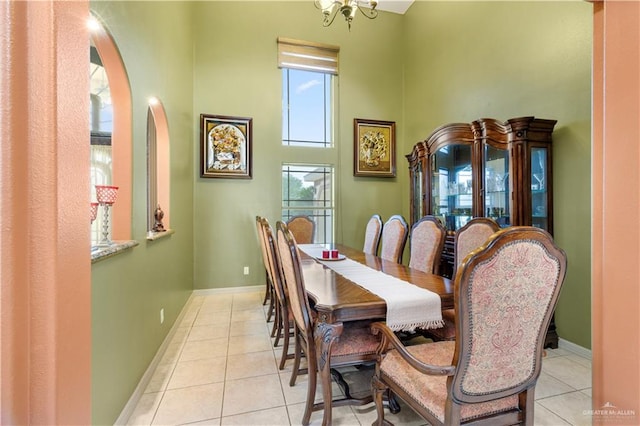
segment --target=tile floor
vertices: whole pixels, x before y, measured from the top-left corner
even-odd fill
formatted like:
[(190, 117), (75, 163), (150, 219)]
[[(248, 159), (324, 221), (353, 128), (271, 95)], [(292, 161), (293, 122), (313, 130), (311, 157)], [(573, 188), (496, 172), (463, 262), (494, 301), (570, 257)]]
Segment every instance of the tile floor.
[[(147, 387), (128, 421), (129, 425), (176, 425), (183, 424), (206, 425), (299, 425), (301, 420), (306, 396), (306, 375), (299, 376), (295, 387), (288, 385), (292, 361), (287, 361), (285, 371), (277, 370), (282, 347), (274, 348), (270, 336), (271, 323), (266, 324), (261, 292), (240, 292), (231, 294), (194, 295), (188, 303), (172, 338)], [(536, 389), (535, 426), (591, 425), (591, 418), (583, 413), (591, 408), (591, 361), (562, 349), (548, 350), (543, 363), (543, 370)], [(362, 407), (334, 407), (333, 425), (370, 425), (376, 418), (373, 403)], [(348, 381), (354, 381), (353, 392), (368, 392), (368, 383), (372, 370), (347, 369), (343, 373)], [(396, 425), (426, 425), (427, 423), (404, 405), (399, 415), (386, 415)], [(321, 424), (322, 412), (314, 412), (311, 419), (313, 425)], [(322, 394), (318, 388), (317, 399)], [(334, 394), (340, 391), (335, 386)]]

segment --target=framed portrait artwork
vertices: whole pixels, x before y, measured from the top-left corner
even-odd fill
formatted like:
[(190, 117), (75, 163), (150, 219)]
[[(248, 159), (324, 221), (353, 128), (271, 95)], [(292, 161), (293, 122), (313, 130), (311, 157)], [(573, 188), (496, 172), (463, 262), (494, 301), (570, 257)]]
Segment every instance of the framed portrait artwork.
[(226, 116), (205, 114), (200, 114), (201, 140), (201, 178), (239, 178), (252, 179), (252, 118)]
[(387, 121), (359, 119), (357, 117), (354, 121), (354, 176), (389, 177), (396, 177), (396, 155), (395, 122)]

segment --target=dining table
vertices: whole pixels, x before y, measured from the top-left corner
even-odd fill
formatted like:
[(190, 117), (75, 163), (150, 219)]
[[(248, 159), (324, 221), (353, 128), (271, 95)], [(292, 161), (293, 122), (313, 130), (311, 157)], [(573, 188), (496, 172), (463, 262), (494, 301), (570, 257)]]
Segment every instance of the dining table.
[[(323, 426), (331, 425), (332, 397), (331, 379), (332, 375), (330, 363), (332, 344), (340, 338), (344, 322), (357, 321), (385, 321), (387, 314), (387, 302), (381, 297), (330, 268), (331, 262), (349, 259), (367, 267), (434, 293), (440, 297), (440, 310), (453, 308), (454, 302), (453, 282), (445, 277), (428, 273), (366, 253), (361, 250), (340, 244), (323, 245), (319, 244), (299, 244), (300, 260), (305, 286), (311, 305), (317, 314), (316, 318), (315, 335), (318, 369), (322, 386), (323, 398)], [(324, 259), (316, 253), (331, 249), (338, 250), (339, 258), (333, 259)], [(343, 401), (340, 405), (348, 404)]]

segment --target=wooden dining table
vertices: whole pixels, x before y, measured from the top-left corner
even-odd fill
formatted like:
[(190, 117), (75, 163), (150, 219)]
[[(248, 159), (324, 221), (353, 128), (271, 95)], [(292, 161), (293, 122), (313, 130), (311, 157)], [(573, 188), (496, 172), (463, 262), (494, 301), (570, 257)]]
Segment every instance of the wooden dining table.
[[(332, 345), (341, 335), (344, 322), (367, 320), (373, 321), (385, 319), (387, 306), (385, 300), (339, 274), (308, 254), (301, 250), (301, 265), (307, 294), (317, 314), (315, 334), (318, 368), (322, 385), (324, 408), (322, 425), (331, 425), (332, 397), (330, 357)], [(392, 261), (388, 261), (381, 258), (341, 244), (335, 244), (330, 247), (337, 249), (341, 255), (371, 268), (438, 294), (441, 298), (441, 310), (453, 308), (454, 293), (452, 281), (439, 275), (429, 274)]]

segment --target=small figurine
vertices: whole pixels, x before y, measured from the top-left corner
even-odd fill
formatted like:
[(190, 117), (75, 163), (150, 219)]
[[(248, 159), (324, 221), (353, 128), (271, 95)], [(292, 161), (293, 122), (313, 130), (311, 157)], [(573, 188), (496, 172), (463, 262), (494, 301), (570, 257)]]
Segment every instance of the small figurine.
[(163, 225), (162, 220), (164, 216), (164, 213), (159, 204), (158, 205), (154, 213), (155, 223), (153, 227), (153, 231), (156, 232), (164, 232), (165, 230), (164, 226)]

